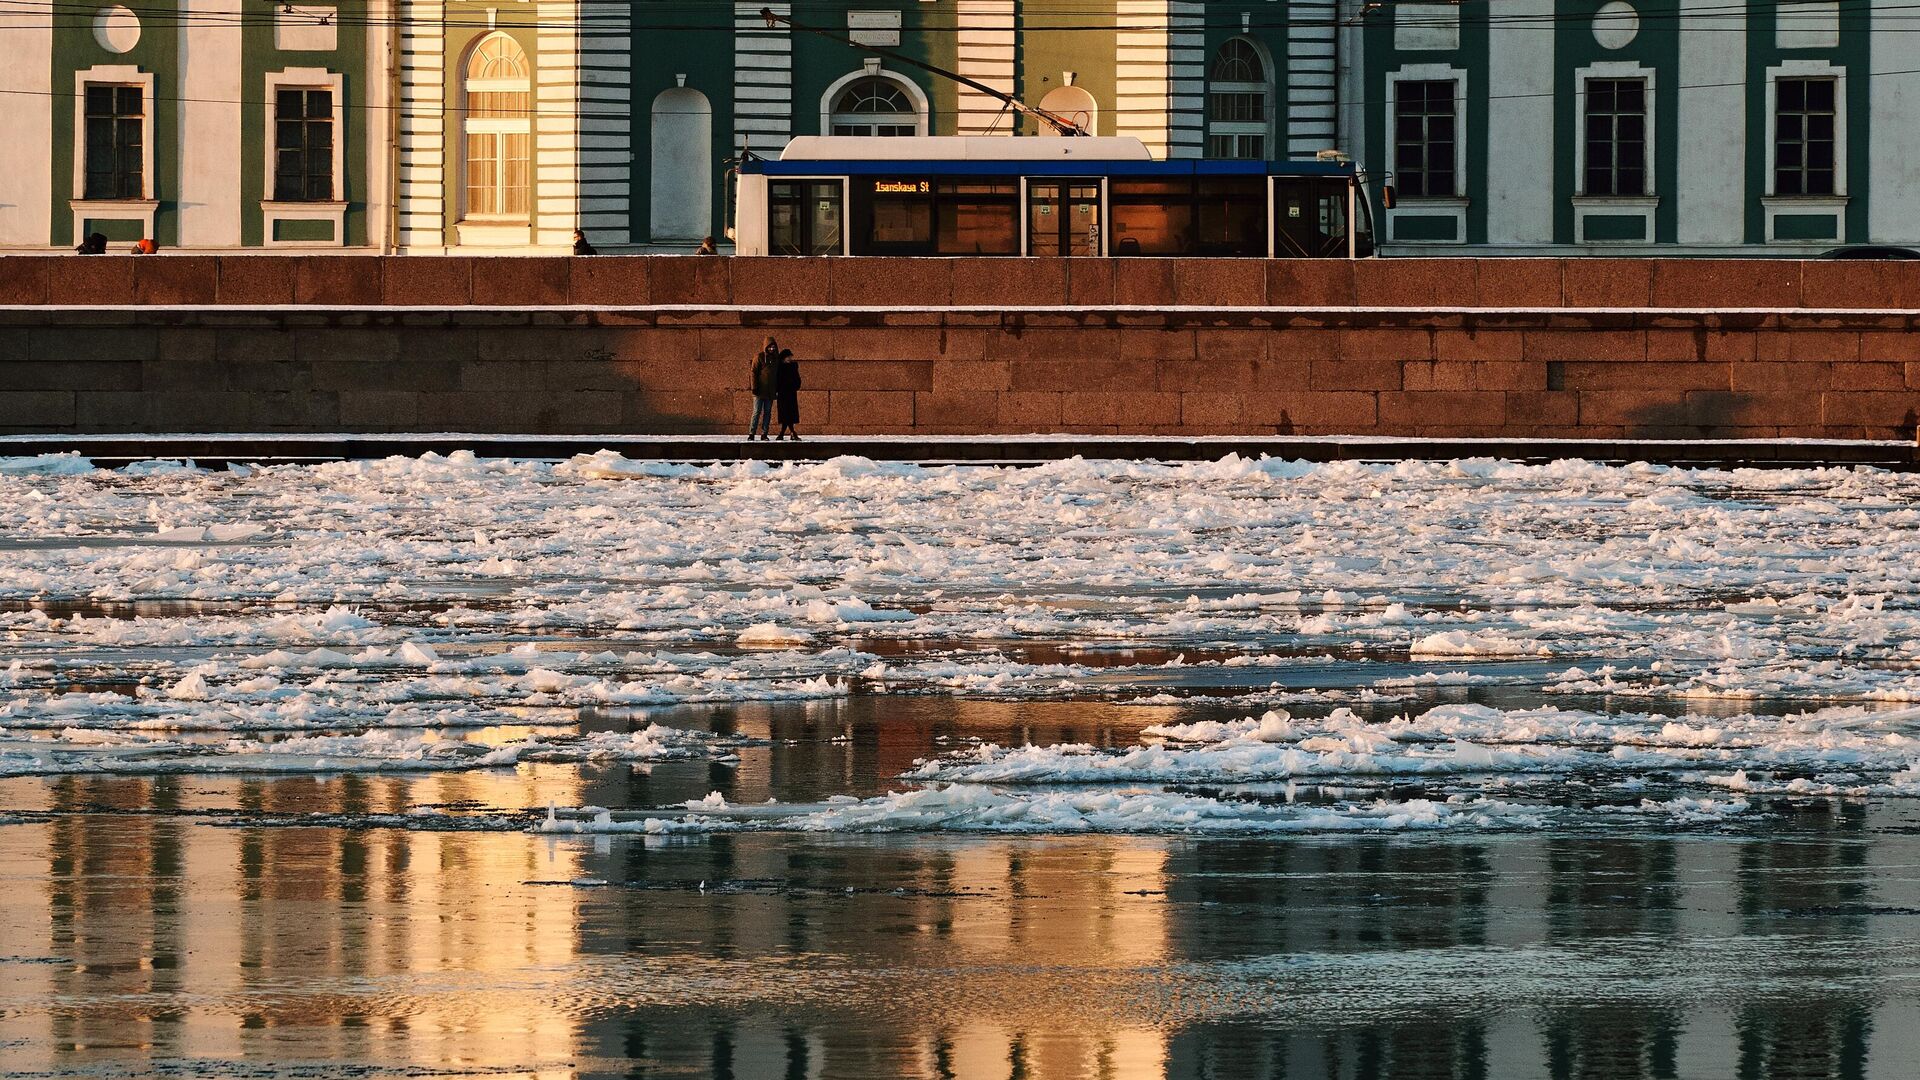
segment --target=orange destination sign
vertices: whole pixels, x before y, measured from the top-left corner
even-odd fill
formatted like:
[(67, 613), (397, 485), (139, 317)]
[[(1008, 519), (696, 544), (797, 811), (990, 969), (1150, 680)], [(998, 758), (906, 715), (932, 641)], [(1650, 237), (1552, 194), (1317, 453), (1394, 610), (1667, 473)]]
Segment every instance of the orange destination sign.
[(875, 180), (873, 190), (875, 194), (926, 194), (930, 192), (930, 182), (925, 180), (916, 181), (906, 180)]

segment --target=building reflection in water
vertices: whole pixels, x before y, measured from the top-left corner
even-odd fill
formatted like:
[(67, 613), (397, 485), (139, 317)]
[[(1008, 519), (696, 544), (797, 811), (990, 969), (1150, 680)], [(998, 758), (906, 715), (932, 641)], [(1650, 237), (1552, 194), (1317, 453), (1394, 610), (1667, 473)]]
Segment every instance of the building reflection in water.
[[(10, 962), (0, 994), (0, 1042), (19, 1071), (140, 1071), (147, 1062), (326, 1062), (415, 1071), (504, 1070), (539, 1076), (883, 1077), (1006, 1080), (1309, 1077), (1338, 1080), (1640, 1079), (1705, 1076), (1798, 1080), (1899, 1075), (1920, 1053), (1912, 999), (1887, 989), (1912, 978), (1916, 948), (1891, 912), (1920, 907), (1914, 884), (1886, 870), (1915, 862), (1906, 835), (1868, 828), (1859, 807), (1809, 801), (1767, 836), (1631, 835), (1290, 839), (714, 836), (695, 838), (548, 839), (520, 834), (273, 824), (275, 814), (401, 814), (414, 807), (513, 806), (536, 787), (572, 804), (709, 784), (736, 794), (758, 781), (703, 763), (680, 769), (286, 780), (68, 778), (45, 781), (47, 819), (0, 829), (0, 928)], [(782, 766), (834, 775), (900, 768), (887, 747), (852, 742)], [(214, 803), (253, 815), (243, 826), (194, 815)]]

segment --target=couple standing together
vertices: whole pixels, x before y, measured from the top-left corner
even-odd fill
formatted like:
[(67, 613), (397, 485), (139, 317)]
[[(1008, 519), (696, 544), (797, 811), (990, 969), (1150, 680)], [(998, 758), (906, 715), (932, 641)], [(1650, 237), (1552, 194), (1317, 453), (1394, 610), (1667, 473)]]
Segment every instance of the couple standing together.
[(795, 428), (798, 422), (798, 392), (801, 387), (801, 377), (791, 349), (780, 349), (774, 338), (768, 335), (752, 366), (751, 387), (755, 401), (748, 439), (767, 441), (773, 412), (777, 403), (780, 432), (777, 438), (800, 441)]

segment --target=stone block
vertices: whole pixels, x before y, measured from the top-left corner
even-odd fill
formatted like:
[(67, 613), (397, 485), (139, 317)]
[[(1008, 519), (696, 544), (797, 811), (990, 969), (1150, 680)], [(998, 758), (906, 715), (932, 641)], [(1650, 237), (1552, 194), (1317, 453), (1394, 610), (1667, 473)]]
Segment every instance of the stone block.
[(1242, 421), (1242, 406), (1246, 396), (1240, 393), (1209, 391), (1196, 391), (1181, 393), (1181, 425), (1198, 433), (1218, 432), (1240, 425)]
[(1215, 391), (1252, 391), (1260, 386), (1261, 362), (1256, 360), (1200, 360), (1162, 362), (1155, 365), (1157, 390), (1180, 392)]
[(218, 255), (217, 300), (221, 305), (289, 305), (295, 302), (295, 286), (297, 259), (278, 255)]
[[(610, 331), (610, 351), (613, 358), (624, 362), (670, 363), (689, 362), (701, 356), (701, 335), (706, 331), (684, 328), (631, 327)], [(742, 363), (750, 361), (751, 351)]]
[(1065, 395), (1057, 392), (1035, 391), (1002, 392), (997, 397), (997, 422), (1000, 430), (1010, 432), (1050, 432), (1058, 429), (1062, 421), (1062, 405)]
[(1267, 356), (1275, 361), (1321, 361), (1340, 358), (1347, 331), (1333, 328), (1289, 328), (1273, 330), (1267, 336)]
[(1520, 427), (1550, 427), (1571, 428), (1579, 421), (1578, 393), (1556, 391), (1511, 391), (1505, 393), (1505, 424)]
[(1913, 297), (1906, 285), (1908, 274), (1901, 263), (1864, 260), (1810, 260), (1800, 263), (1800, 304), (1806, 308), (1827, 309), (1890, 309), (1910, 306)]
[(1652, 261), (1651, 304), (1657, 307), (1684, 308), (1794, 308), (1800, 304), (1800, 262), (1784, 259), (1661, 259)]
[(850, 427), (902, 431), (910, 430), (914, 423), (914, 393), (907, 391), (848, 390), (830, 392), (827, 422), (835, 429)]
[(736, 304), (754, 306), (798, 306), (818, 309), (828, 306), (830, 294), (830, 260), (771, 257), (743, 257), (729, 260), (731, 264), (733, 299)]
[(1378, 424), (1377, 401), (1375, 393), (1294, 391), (1248, 395), (1242, 402), (1242, 422), (1278, 434), (1356, 434), (1373, 432)]
[(997, 424), (997, 394), (989, 391), (950, 391), (942, 393), (924, 392), (914, 394), (914, 426), (918, 429), (929, 428), (974, 431), (987, 431)]
[(684, 255), (680, 256), (654, 256), (647, 259), (646, 270), (651, 303), (658, 305), (689, 305), (699, 307), (724, 307), (732, 303), (731, 258), (711, 256)]
[(1579, 424), (1583, 426), (1619, 426), (1631, 431), (1653, 427), (1685, 425), (1689, 420), (1683, 392), (1652, 390), (1585, 390), (1577, 392)]
[(1358, 328), (1341, 331), (1340, 354), (1341, 359), (1360, 360), (1424, 361), (1434, 358), (1435, 338), (1444, 331), (1432, 331), (1424, 329), (1381, 328)]
[(931, 365), (932, 390), (936, 395), (967, 391), (1003, 391), (1011, 388), (1010, 363), (1003, 361), (981, 361), (977, 362), (941, 362)]
[(750, 366), (744, 361), (697, 360), (671, 363), (636, 362), (627, 370), (639, 376), (639, 385), (644, 388), (665, 391), (744, 391), (752, 389)]
[(338, 395), (328, 392), (290, 391), (253, 391), (249, 393), (249, 425), (253, 430), (274, 431), (308, 431), (337, 429), (340, 425)]
[(383, 304), (382, 259), (377, 257), (347, 256), (308, 256), (294, 259), (294, 299), (296, 304), (323, 306), (370, 306)]
[[(1862, 391), (1881, 390), (1902, 391), (1906, 389), (1904, 364), (1893, 362), (1868, 362), (1851, 363), (1843, 362), (1830, 365), (1829, 389), (1840, 391)], [(1800, 365), (1810, 367), (1819, 365)]]
[(144, 305), (171, 306), (209, 305), (216, 301), (218, 293), (219, 260), (213, 256), (168, 255), (162, 258), (139, 257), (131, 259), (134, 270), (135, 302)]
[(141, 363), (140, 388), (149, 391), (180, 390), (215, 391), (228, 388), (228, 365), (214, 359), (171, 361), (150, 360)]
[(1403, 361), (1397, 360), (1365, 359), (1342, 359), (1327, 361), (1313, 361), (1310, 368), (1308, 387), (1314, 390), (1358, 391), (1400, 391), (1403, 387)]
[(1156, 364), (1146, 360), (1120, 360), (1108, 358), (1099, 360), (1053, 360), (1037, 359), (1014, 362), (1009, 365), (1009, 387), (1016, 391), (1100, 392), (1119, 389), (1157, 386)]
[(1181, 394), (1153, 391), (1083, 389), (1068, 391), (1062, 401), (1062, 419), (1069, 423), (1098, 425), (1126, 429), (1136, 428), (1141, 425), (1179, 424), (1181, 415)]
[(1360, 260), (1352, 264), (1355, 304), (1365, 307), (1410, 307), (1414, 308), (1471, 307), (1478, 303), (1475, 260), (1436, 258), (1396, 259)]
[(1696, 426), (1719, 427), (1768, 427), (1803, 419), (1812, 419), (1818, 413), (1818, 403), (1813, 395), (1789, 391), (1754, 392), (1692, 391), (1685, 394), (1687, 421)]
[(547, 362), (540, 360), (472, 360), (456, 365), (459, 390), (514, 393), (532, 393), (547, 390)]
[(1559, 365), (1560, 377), (1559, 390), (1651, 390), (1674, 391), (1730, 389), (1730, 365), (1707, 363), (1634, 361), (1622, 362), (1588, 361), (1566, 361)]
[(52, 257), (14, 256), (0, 259), (0, 304), (17, 305), (43, 305), (49, 303)]
[(1017, 361), (1063, 361), (1108, 362), (1116, 360), (1120, 355), (1120, 331), (1111, 329), (1077, 329), (1073, 330), (1027, 330), (1023, 332), (990, 335), (987, 339), (987, 359)]
[(265, 363), (217, 364), (218, 378), (216, 385), (227, 390), (273, 392), (308, 391), (313, 389), (312, 365), (301, 362), (263, 362)]
[(1066, 304), (1068, 260), (1059, 258), (954, 259), (951, 270), (951, 302), (956, 306), (1050, 306)]
[(1484, 308), (1555, 308), (1562, 304), (1562, 260), (1547, 258), (1485, 258), (1475, 262), (1477, 303)]
[(630, 393), (624, 395), (623, 423), (630, 428), (646, 431), (671, 432), (696, 432), (720, 429), (736, 430), (744, 434), (752, 411), (738, 409), (732, 391), (665, 391)]
[(1142, 306), (1163, 309), (1174, 295), (1174, 269), (1176, 260), (1160, 258), (1123, 258), (1113, 260), (1114, 280), (1114, 304), (1125, 306)]
[(564, 257), (497, 257), (475, 262), (471, 278), (472, 302), (477, 305), (518, 306), (534, 305), (559, 306), (570, 303), (570, 262), (578, 261)]
[[(1819, 395), (1820, 422), (1829, 427), (1854, 425), (1912, 428), (1916, 420), (1916, 410), (1920, 410), (1920, 394), (1908, 392), (1826, 392)], [(1811, 409), (1812, 403), (1809, 397), (1806, 408)]]
[(1537, 362), (1504, 362), (1476, 361), (1473, 365), (1472, 383), (1475, 390), (1523, 391), (1538, 391), (1547, 389), (1547, 365)]
[(1802, 362), (1739, 362), (1730, 365), (1730, 389), (1737, 392), (1787, 390), (1817, 391), (1827, 389), (1831, 381), (1832, 365)]
[(930, 361), (940, 356), (943, 345), (943, 333), (939, 329), (928, 327), (857, 327), (832, 330), (831, 350), (820, 350), (820, 355), (829, 355), (840, 360), (919, 360)]
[(1269, 261), (1266, 265), (1266, 303), (1276, 306), (1303, 307), (1318, 309), (1350, 306), (1355, 303), (1354, 264), (1342, 259), (1286, 259)]
[(1100, 307), (1112, 305), (1115, 301), (1115, 261), (1110, 259), (1094, 259), (1080, 258), (1068, 260), (1066, 303), (1077, 307)]
[(1635, 308), (1648, 306), (1651, 298), (1651, 264), (1646, 260), (1603, 258), (1571, 258), (1561, 260), (1561, 291), (1563, 306), (1583, 308)]
[(1184, 259), (1175, 262), (1173, 303), (1184, 306), (1262, 307), (1267, 304), (1267, 265), (1265, 261), (1254, 259), (1226, 259), (1218, 260)]
[(1267, 358), (1267, 349), (1272, 331), (1264, 327), (1250, 326), (1235, 326), (1224, 328), (1200, 328), (1193, 331), (1195, 356), (1200, 360), (1224, 363), (1235, 362), (1256, 362)]
[(1402, 387), (1408, 391), (1462, 391), (1474, 389), (1473, 362), (1445, 361), (1407, 361), (1402, 368)]
[(929, 361), (835, 361), (812, 361), (801, 366), (803, 385), (812, 389), (835, 391), (913, 391), (930, 392), (935, 389), (935, 371), (938, 365)]
[(1806, 361), (1831, 363), (1857, 361), (1861, 355), (1863, 334), (1853, 331), (1800, 329), (1762, 330), (1756, 333), (1756, 359), (1763, 361)]
[(1504, 422), (1506, 406), (1505, 394), (1500, 392), (1435, 390), (1422, 392), (1382, 392), (1377, 399), (1379, 424), (1388, 430), (1426, 425), (1496, 429)]
[(617, 391), (576, 390), (572, 391), (553, 391), (531, 396), (530, 400), (537, 405), (540, 426), (539, 430), (567, 434), (586, 434), (613, 433), (622, 430), (624, 419), (623, 393)]
[(913, 306), (943, 306), (953, 301), (952, 274), (956, 260), (928, 258), (855, 258), (830, 260), (830, 298), (834, 305)]
[(1920, 362), (1920, 332), (1894, 332), (1877, 331), (1860, 333), (1860, 360), (1867, 361)]
[(75, 429), (85, 432), (134, 432), (142, 430), (146, 395), (141, 391), (99, 390), (83, 390), (75, 392)]
[(1456, 330), (1443, 328), (1432, 331), (1433, 359), (1444, 361), (1517, 361), (1523, 358), (1523, 334), (1513, 330), (1473, 329)]
[(535, 432), (541, 430), (543, 421), (541, 396), (467, 391), (434, 391), (417, 394), (419, 422), (429, 430), (456, 432)]
[(1528, 330), (1523, 333), (1522, 351), (1524, 359), (1538, 361), (1641, 361), (1647, 358), (1645, 332), (1634, 330)]
[(137, 360), (10, 360), (0, 364), (0, 391), (55, 390), (139, 390), (142, 386), (143, 363)]
[(134, 257), (122, 255), (79, 256), (51, 261), (48, 265), (48, 303), (56, 305), (89, 306), (119, 306), (135, 304)]
[(210, 343), (211, 355), (225, 362), (236, 363), (267, 361), (291, 361), (298, 355), (298, 338), (295, 332), (280, 329), (229, 328), (217, 332), (168, 330), (162, 332), (158, 341), (157, 354), (161, 359), (182, 359), (201, 356)]
[(337, 406), (341, 423), (353, 429), (368, 429), (382, 431), (414, 430), (419, 424), (418, 393), (404, 390), (343, 390), (336, 394)]
[(1142, 359), (1158, 361), (1191, 361), (1196, 357), (1194, 333), (1187, 330), (1138, 330), (1129, 329), (1120, 331), (1120, 357), (1127, 360)]
[[(216, 358), (223, 331), (211, 328), (168, 326), (161, 326), (154, 330), (155, 345), (154, 354), (158, 360), (210, 360)], [(287, 343), (287, 355), (282, 359), (292, 359), (290, 335), (280, 334)], [(255, 332), (250, 330), (234, 331), (244, 334)]]
[[(575, 305), (616, 307), (646, 305), (652, 303), (648, 267), (649, 258), (632, 256), (594, 256), (574, 258), (568, 261), (568, 303)], [(707, 256), (710, 261), (719, 257)]]
[(386, 257), (381, 260), (381, 286), (383, 302), (389, 305), (439, 307), (466, 306), (472, 303), (473, 279), (476, 272), (484, 274), (485, 268), (476, 268), (476, 259), (460, 257), (429, 258), (417, 257)]
[(147, 431), (216, 432), (242, 432), (257, 429), (256, 393), (203, 390), (147, 390), (142, 397), (141, 429)]
[(293, 330), (294, 354), (299, 359), (312, 361), (331, 360), (371, 363), (393, 363), (399, 360), (399, 338), (389, 330), (373, 328), (326, 327)]
[(96, 360), (141, 361), (154, 359), (157, 355), (158, 337), (155, 328), (135, 326), (35, 326), (28, 331), (28, 351), (33, 359), (47, 361), (77, 361)]
[(314, 360), (309, 363), (312, 387), (324, 391), (364, 390), (428, 392), (446, 393), (461, 389), (463, 363), (447, 360), (418, 360), (373, 364), (350, 360)]

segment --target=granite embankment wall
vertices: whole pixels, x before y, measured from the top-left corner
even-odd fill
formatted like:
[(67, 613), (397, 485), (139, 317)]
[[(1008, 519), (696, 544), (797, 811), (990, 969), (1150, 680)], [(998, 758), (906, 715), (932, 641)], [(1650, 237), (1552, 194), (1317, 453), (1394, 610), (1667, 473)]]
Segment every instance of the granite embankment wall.
[(740, 430), (749, 412), (745, 371), (764, 334), (775, 335), (804, 361), (803, 430), (819, 433), (1377, 434), (1524, 437), (1913, 437), (1920, 387), (1920, 265), (1777, 260), (1439, 259), (1364, 261), (624, 258), (417, 258), (164, 255), (0, 258), (0, 432), (418, 431), (695, 433)]

